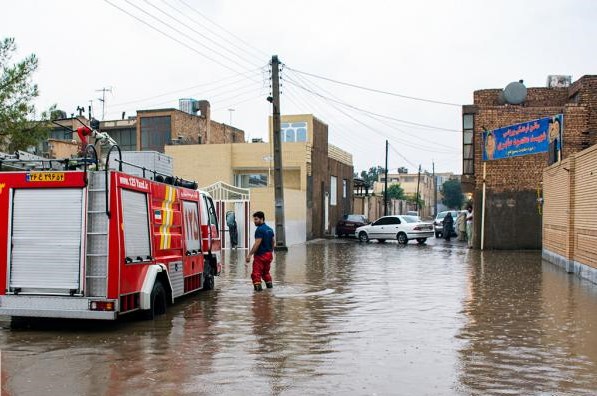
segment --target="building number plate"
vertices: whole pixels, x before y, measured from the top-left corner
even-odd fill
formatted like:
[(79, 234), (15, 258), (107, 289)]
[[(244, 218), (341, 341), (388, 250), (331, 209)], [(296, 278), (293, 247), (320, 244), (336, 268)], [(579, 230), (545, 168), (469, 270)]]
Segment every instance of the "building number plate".
[(30, 172), (32, 173), (27, 173), (26, 178), (26, 182), (63, 182), (65, 179), (65, 174), (62, 172)]

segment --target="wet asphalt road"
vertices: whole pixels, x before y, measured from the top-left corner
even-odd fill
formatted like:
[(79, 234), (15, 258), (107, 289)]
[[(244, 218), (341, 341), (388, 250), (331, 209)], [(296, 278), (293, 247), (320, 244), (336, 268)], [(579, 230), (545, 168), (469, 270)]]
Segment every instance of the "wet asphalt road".
[(151, 394), (296, 395), (311, 394), (386, 395), (489, 394), (560, 395), (597, 394), (597, 287), (542, 261), (538, 252), (482, 252), (468, 250), (462, 243), (431, 239), (427, 245), (398, 246), (395, 242), (362, 244), (352, 240), (318, 240), (291, 248), (287, 254), (278, 254), (272, 269), (275, 288), (258, 294), (252, 291), (249, 266), (244, 263), (244, 251), (228, 252), (223, 272), (214, 291), (196, 294), (169, 308), (168, 314), (153, 322), (130, 320), (114, 323), (53, 322), (25, 330), (0, 330), (2, 395), (146, 395)]

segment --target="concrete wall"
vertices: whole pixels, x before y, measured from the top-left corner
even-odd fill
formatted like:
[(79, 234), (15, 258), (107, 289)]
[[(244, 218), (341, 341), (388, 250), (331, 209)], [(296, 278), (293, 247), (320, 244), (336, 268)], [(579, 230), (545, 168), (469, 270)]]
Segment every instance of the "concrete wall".
[(543, 175), (544, 198), (543, 239), (543, 255), (548, 260), (597, 283), (597, 207), (594, 200), (597, 195), (597, 145), (571, 156), (560, 164), (556, 164), (546, 169)]

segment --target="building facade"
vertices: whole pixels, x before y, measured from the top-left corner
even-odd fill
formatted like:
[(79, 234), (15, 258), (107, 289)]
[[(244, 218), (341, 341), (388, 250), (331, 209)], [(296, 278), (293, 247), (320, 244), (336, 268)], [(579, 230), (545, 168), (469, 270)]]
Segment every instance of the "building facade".
[[(334, 234), (336, 222), (345, 214), (352, 213), (352, 182), (353, 174), (352, 155), (328, 143), (328, 129), (326, 124), (309, 114), (282, 116), (282, 153), (287, 244), (300, 243), (306, 240)], [(174, 158), (175, 173), (185, 178), (196, 180), (202, 187), (220, 181), (239, 187), (249, 188), (251, 192), (251, 210), (263, 210), (266, 214), (266, 220), (271, 224), (275, 224), (273, 165), (273, 148), (271, 143), (255, 142), (257, 143), (232, 143), (204, 145), (174, 145), (166, 147), (166, 153)], [(270, 121), (270, 142), (273, 140)]]
[(519, 104), (504, 103), (502, 89), (487, 89), (475, 91), (473, 104), (462, 107), (463, 132), (463, 170), (462, 183), (463, 191), (473, 197), (476, 216), (474, 222), (476, 248), (481, 245), (481, 230), (483, 203), (482, 196), (483, 182), (486, 186), (484, 247), (490, 249), (540, 249), (542, 241), (542, 218), (540, 201), (543, 171), (548, 165), (548, 153), (542, 153), (483, 162), (483, 130), (490, 130), (538, 119), (563, 114), (563, 148), (561, 154), (562, 159), (597, 143), (597, 76), (584, 76), (567, 87), (541, 87), (525, 89), (526, 95)]
[[(418, 210), (420, 216), (426, 218), (433, 216), (434, 206), (434, 190), (435, 186), (432, 174), (426, 171), (421, 172), (419, 178), (419, 173), (408, 173), (403, 167), (404, 173), (388, 173), (388, 187), (394, 184), (400, 184), (406, 197), (414, 199), (418, 189), (420, 198), (422, 205)], [(385, 184), (385, 175), (381, 173), (378, 177), (378, 181), (374, 183), (373, 191), (375, 195), (383, 196)], [(403, 212), (407, 207), (403, 205)], [(402, 214), (400, 213), (391, 213), (394, 214)]]

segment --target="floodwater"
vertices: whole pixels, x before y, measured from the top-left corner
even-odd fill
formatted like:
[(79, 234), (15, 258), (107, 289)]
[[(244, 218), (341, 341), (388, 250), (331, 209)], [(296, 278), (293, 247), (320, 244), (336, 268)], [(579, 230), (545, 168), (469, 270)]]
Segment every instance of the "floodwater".
[(460, 243), (431, 240), (427, 246), (368, 243), (364, 245), (353, 240), (323, 240), (292, 247), (287, 254), (278, 254), (272, 270), (274, 289), (258, 293), (253, 292), (243, 251), (227, 252), (225, 267), (216, 289), (187, 298), (170, 308), (168, 314), (155, 321), (127, 321), (99, 324), (60, 322), (25, 330), (0, 329), (2, 395), (148, 395), (152, 394), (293, 395), (427, 395), (475, 394), (572, 395), (597, 393), (597, 286), (579, 279), (550, 264), (542, 262), (538, 252), (482, 252), (468, 250)]

